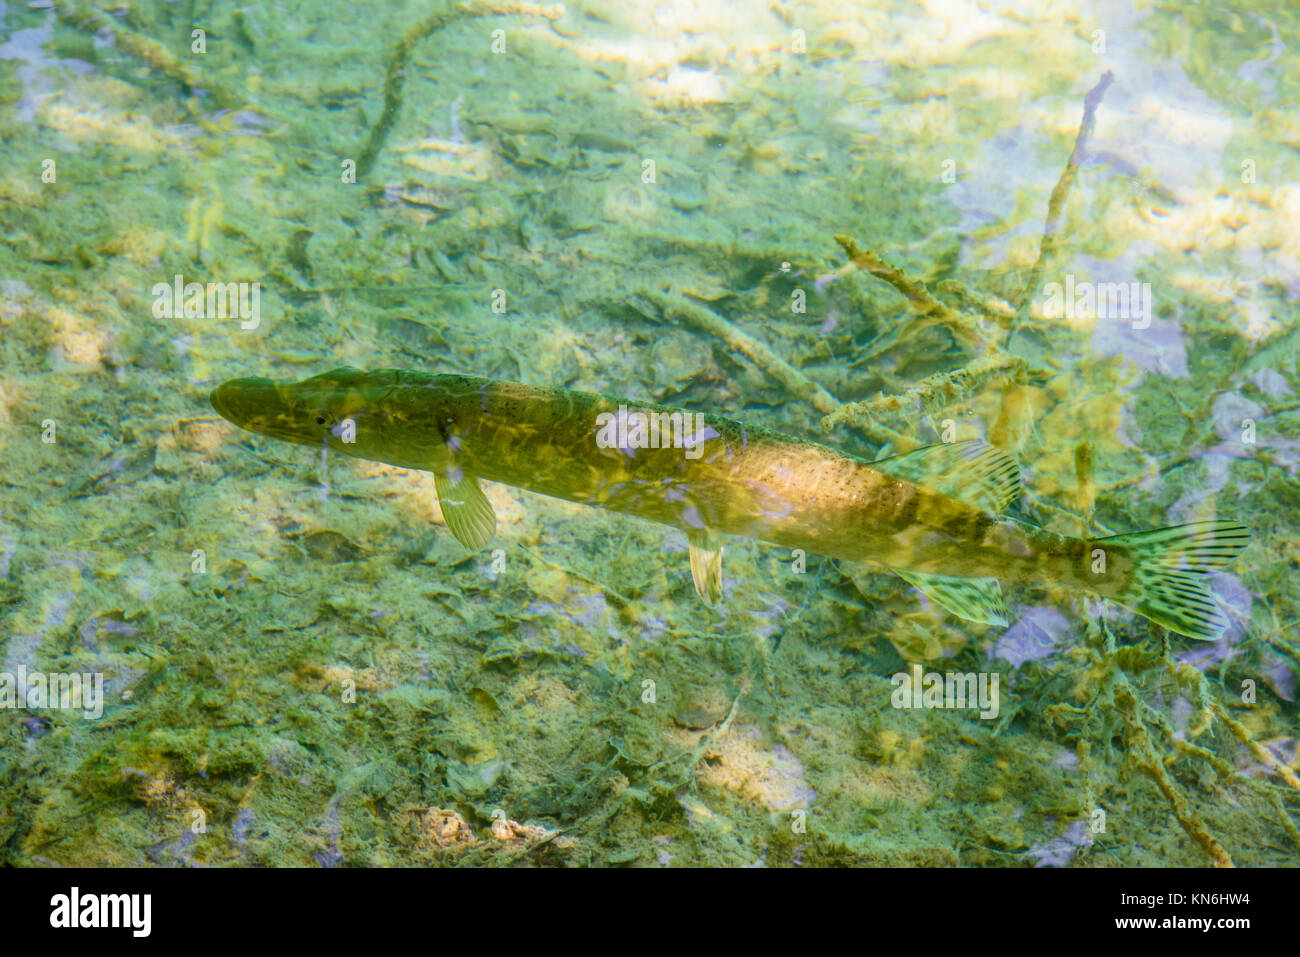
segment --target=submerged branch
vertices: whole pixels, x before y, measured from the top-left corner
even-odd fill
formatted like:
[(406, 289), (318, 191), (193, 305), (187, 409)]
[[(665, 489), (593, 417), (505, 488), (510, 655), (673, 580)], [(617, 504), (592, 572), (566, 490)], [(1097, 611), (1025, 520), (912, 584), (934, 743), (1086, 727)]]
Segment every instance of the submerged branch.
[(1050, 197), (1044, 231), (1038, 255), (1018, 302), (1018, 312), (1023, 315), (1038, 285), (1045, 265), (1054, 255), (1059, 242), (1058, 226), (1061, 213), (1094, 127), (1096, 110), (1113, 79), (1113, 72), (1107, 71), (1093, 89), (1085, 96), (1083, 116), (1070, 157)]
[(248, 98), (228, 89), (216, 81), (201, 76), (157, 41), (131, 30), (95, 7), (71, 3), (59, 3), (56, 8), (57, 16), (67, 24), (89, 32), (107, 34), (118, 48), (143, 60), (160, 73), (187, 88), (206, 91), (220, 108), (235, 110), (248, 105)]
[(357, 161), (357, 176), (364, 176), (369, 173), (385, 143), (402, 106), (402, 92), (407, 64), (414, 46), (435, 31), (457, 19), (502, 14), (520, 14), (541, 16), (553, 20), (564, 15), (563, 4), (543, 5), (512, 0), (471, 0), (469, 2), (440, 9), (416, 24), (400, 39), (389, 61), (385, 78), (383, 106), (379, 117), (369, 135)]
[(743, 332), (719, 314), (705, 307), (678, 296), (653, 290), (641, 290), (638, 295), (655, 303), (662, 312), (665, 319), (684, 321), (705, 333), (721, 339), (731, 349), (745, 356), (796, 397), (810, 404), (819, 411), (828, 414), (840, 409), (840, 402), (823, 387), (780, 357), (767, 345)]
[(930, 320), (926, 324), (938, 323), (946, 326), (965, 347), (978, 350), (986, 344), (975, 321), (957, 312), (933, 297), (924, 284), (911, 279), (901, 270), (887, 263), (871, 250), (860, 248), (852, 238), (838, 234), (835, 239), (848, 255), (852, 265), (868, 272), (892, 286), (908, 300), (918, 319)]
[(957, 370), (932, 375), (898, 395), (879, 395), (870, 399), (843, 405), (822, 419), (821, 428), (827, 432), (845, 422), (869, 432), (880, 416), (891, 413), (916, 411), (928, 413), (952, 404), (968, 400), (992, 382), (1001, 385), (1022, 381), (1028, 367), (1022, 358), (1008, 354), (997, 353), (974, 360)]

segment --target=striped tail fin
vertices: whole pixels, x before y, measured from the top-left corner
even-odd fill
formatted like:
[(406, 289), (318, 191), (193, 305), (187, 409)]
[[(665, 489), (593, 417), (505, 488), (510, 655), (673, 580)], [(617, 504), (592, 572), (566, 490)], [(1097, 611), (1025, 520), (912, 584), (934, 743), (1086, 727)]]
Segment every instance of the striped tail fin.
[(1112, 596), (1115, 600), (1168, 629), (1192, 638), (1212, 641), (1221, 636), (1228, 622), (1210, 594), (1207, 585), (1208, 572), (1227, 566), (1250, 541), (1250, 530), (1243, 525), (1228, 521), (1207, 521), (1097, 539), (1094, 544), (1122, 546), (1135, 562), (1132, 577), (1122, 591)]

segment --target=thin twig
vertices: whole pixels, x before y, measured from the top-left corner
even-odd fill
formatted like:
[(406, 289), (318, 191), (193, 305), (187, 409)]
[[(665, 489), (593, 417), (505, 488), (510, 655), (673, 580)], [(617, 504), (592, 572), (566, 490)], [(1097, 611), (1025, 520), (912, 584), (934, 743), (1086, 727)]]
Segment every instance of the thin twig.
[(461, 18), (513, 13), (541, 16), (554, 21), (564, 14), (564, 5), (547, 6), (511, 0), (472, 0), (466, 3), (447, 7), (434, 12), (411, 28), (399, 41), (389, 61), (385, 81), (383, 105), (379, 117), (369, 135), (357, 161), (357, 175), (363, 177), (370, 172), (382, 148), (401, 109), (405, 72), (412, 50), (417, 43), (448, 23)]
[(946, 326), (968, 348), (979, 349), (985, 345), (977, 323), (934, 298), (923, 283), (911, 279), (898, 268), (887, 263), (871, 250), (860, 248), (852, 238), (844, 235), (836, 235), (835, 239), (845, 251), (853, 265), (868, 272), (892, 286), (907, 298), (918, 318), (928, 320), (927, 324), (937, 322)]
[(1059, 242), (1058, 225), (1061, 213), (1094, 127), (1096, 109), (1113, 79), (1113, 73), (1107, 70), (1093, 89), (1085, 96), (1083, 116), (1070, 157), (1050, 197), (1044, 231), (1038, 255), (1018, 302), (1018, 313), (1023, 315), (1038, 285), (1045, 265), (1054, 255)]
[(720, 338), (732, 349), (747, 357), (792, 394), (825, 414), (834, 413), (840, 406), (840, 402), (823, 387), (781, 358), (768, 346), (739, 329), (722, 316), (705, 307), (678, 296), (653, 290), (641, 290), (638, 295), (655, 303), (661, 310), (665, 319), (685, 321), (701, 331)]
[(1019, 381), (1025, 373), (1026, 363), (1020, 357), (994, 353), (953, 371), (931, 375), (899, 395), (882, 396), (844, 405), (821, 420), (821, 429), (828, 431), (845, 422), (864, 428), (873, 423), (881, 414), (915, 410), (925, 413), (968, 399), (993, 380), (1001, 383)]

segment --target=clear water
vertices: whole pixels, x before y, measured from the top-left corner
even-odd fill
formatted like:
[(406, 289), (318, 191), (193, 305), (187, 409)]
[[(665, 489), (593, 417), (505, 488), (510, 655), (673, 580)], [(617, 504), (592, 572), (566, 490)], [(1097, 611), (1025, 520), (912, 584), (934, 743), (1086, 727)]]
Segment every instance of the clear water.
[[(737, 2), (571, 3), (561, 17), (479, 11), (425, 32), (423, 5), (307, 2), (190, 13), (174, 3), (21, 4), (0, 2), (0, 486), (0, 842), (7, 865), (602, 865), (1287, 866), (1300, 859), (1297, 542), (1300, 135), (1297, 8), (1279, 1), (1246, 9), (1123, 2), (858, 4)], [(1066, 534), (1093, 536), (1220, 517), (1250, 525), (1253, 544), (1212, 582), (1229, 628), (1213, 643), (1169, 634), (1118, 606), (1054, 584), (1008, 586), (1009, 628), (947, 615), (895, 576), (741, 539), (726, 542), (722, 603), (710, 609), (695, 597), (681, 532), (494, 484), (497, 536), (471, 551), (447, 535), (430, 476), (243, 433), (212, 412), (208, 391), (239, 375), (297, 379), (343, 366), (469, 373), (717, 412), (871, 458), (927, 443), (984, 437), (1019, 457), (1029, 490), (1014, 514)], [(922, 282), (967, 324), (919, 321), (897, 288), (849, 264), (839, 234)], [(912, 670), (996, 683), (996, 707), (941, 707), (894, 694)], [(243, 284), (245, 312), (223, 317), (185, 306), (184, 284)], [(1111, 71), (1094, 113), (1044, 251), (1049, 202), (1074, 151), (1088, 93)], [(87, 678), (80, 709), (26, 697), (43, 679)], [(883, 395), (873, 418), (821, 429), (828, 411)], [(385, 81), (399, 47), (409, 57), (385, 108)], [(960, 376), (998, 363), (1018, 375)]]

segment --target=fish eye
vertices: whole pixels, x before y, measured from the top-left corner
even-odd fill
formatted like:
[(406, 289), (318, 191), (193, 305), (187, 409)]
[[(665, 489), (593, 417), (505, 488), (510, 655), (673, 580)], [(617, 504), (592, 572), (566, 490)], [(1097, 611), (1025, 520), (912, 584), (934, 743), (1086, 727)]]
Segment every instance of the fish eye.
[(327, 422), (324, 416), (318, 414), (315, 418), (315, 423), (319, 425), (323, 425)]

